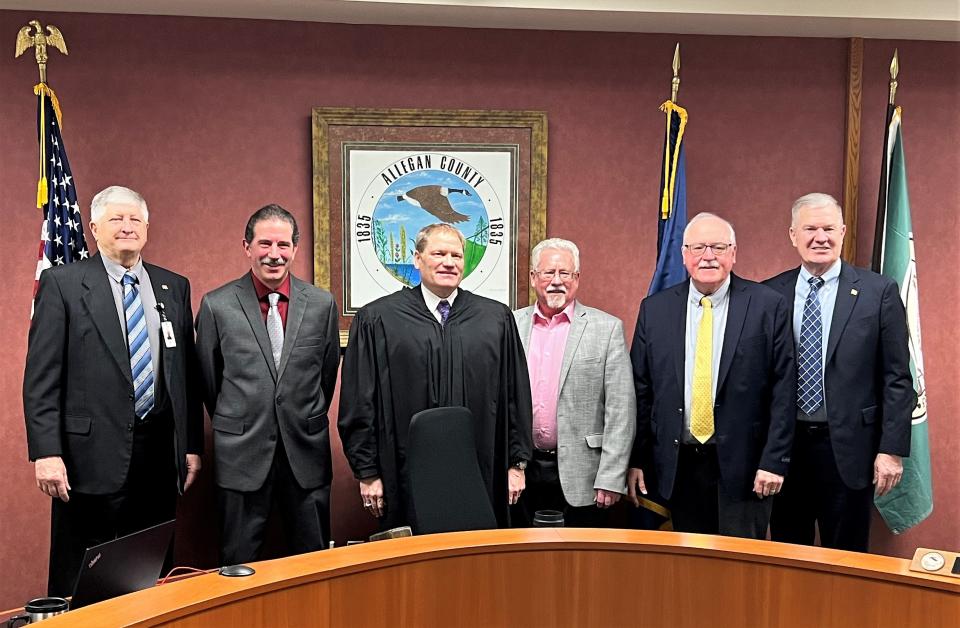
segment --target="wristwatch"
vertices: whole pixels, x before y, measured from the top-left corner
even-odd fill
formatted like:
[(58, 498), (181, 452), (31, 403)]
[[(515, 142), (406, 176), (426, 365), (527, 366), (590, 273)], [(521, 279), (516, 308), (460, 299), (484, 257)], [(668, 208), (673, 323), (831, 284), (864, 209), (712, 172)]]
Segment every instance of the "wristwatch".
[(524, 472), (527, 467), (528, 463), (526, 460), (518, 460), (512, 464), (512, 467), (517, 469)]

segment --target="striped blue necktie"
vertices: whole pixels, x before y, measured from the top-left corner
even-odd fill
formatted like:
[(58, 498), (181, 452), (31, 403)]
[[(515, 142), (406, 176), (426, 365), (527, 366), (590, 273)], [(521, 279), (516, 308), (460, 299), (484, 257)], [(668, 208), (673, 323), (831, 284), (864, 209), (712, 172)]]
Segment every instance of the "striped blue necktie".
[(810, 288), (805, 303), (802, 318), (798, 356), (798, 407), (809, 416), (820, 408), (823, 402), (823, 383), (822, 328), (821, 307), (818, 295), (819, 290), (824, 284), (824, 279), (812, 276), (809, 280)]
[(137, 285), (138, 281), (137, 277), (128, 271), (123, 276), (124, 297), (123, 301), (126, 320), (128, 346), (134, 391), (135, 413), (138, 419), (143, 419), (154, 406), (154, 373), (148, 332), (144, 310)]

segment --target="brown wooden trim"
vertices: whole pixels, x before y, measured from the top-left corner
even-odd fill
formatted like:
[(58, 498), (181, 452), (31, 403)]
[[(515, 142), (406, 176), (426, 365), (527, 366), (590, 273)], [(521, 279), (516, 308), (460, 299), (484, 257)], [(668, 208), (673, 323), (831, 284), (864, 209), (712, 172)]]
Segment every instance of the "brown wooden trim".
[[(217, 626), (506, 626), (557, 625), (596, 626), (622, 625), (691, 627), (775, 625), (785, 628), (914, 625), (919, 612), (928, 625), (952, 625), (960, 610), (960, 583), (957, 579), (911, 571), (906, 559), (755, 540), (667, 532), (551, 528), (482, 531), (408, 537), (254, 563), (256, 574), (242, 579), (209, 574), (142, 591), (46, 620), (50, 627), (167, 626), (182, 628)], [(718, 605), (699, 603), (688, 591), (709, 589), (714, 600), (722, 600), (723, 620), (717, 622)], [(514, 585), (507, 574), (536, 573), (521, 585)], [(631, 600), (639, 591), (649, 595), (641, 605)]]
[(858, 211), (860, 175), (860, 151), (863, 54), (863, 38), (854, 38), (848, 39), (848, 70), (845, 137), (845, 153), (843, 179), (843, 204), (845, 223), (847, 227), (843, 249), (843, 259), (851, 264), (855, 262), (857, 253)]

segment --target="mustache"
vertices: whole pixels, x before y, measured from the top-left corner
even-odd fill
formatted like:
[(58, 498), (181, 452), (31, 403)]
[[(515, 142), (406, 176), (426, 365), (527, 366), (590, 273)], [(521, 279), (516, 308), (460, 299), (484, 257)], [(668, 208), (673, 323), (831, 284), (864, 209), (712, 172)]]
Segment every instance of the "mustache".
[(698, 266), (699, 269), (719, 269), (720, 267), (719, 263), (715, 261), (708, 262), (701, 262)]
[(286, 265), (287, 261), (282, 258), (272, 258), (268, 256), (265, 256), (260, 258), (259, 262), (263, 265), (271, 267), (282, 267)]

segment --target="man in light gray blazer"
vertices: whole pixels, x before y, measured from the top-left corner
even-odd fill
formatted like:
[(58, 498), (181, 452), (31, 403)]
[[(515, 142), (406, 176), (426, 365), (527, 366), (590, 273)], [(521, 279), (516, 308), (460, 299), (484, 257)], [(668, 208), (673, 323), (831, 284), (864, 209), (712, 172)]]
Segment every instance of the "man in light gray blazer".
[(636, 400), (621, 320), (575, 301), (580, 277), (579, 249), (573, 242), (553, 237), (538, 244), (531, 254), (531, 279), (537, 295), (537, 304), (514, 312), (528, 362), (533, 403), (533, 457), (526, 472), (526, 489), (520, 499), (521, 521), (525, 517), (529, 525), (538, 510), (558, 510), (564, 513), (566, 526), (589, 527), (606, 525), (607, 511), (626, 491), (626, 474), (635, 432)]
[(334, 389), (339, 361), (338, 312), (332, 295), (289, 274), (300, 236), (294, 217), (278, 205), (269, 205), (253, 213), (247, 224), (243, 244), (252, 272), (205, 295), (197, 321), (197, 350), (205, 387), (205, 404), (212, 420), (216, 480), (221, 528), (221, 564), (235, 564), (258, 559), (269, 514), (275, 502), (280, 508), (290, 553), (302, 553), (326, 548), (330, 538), (329, 494), (332, 475), (327, 412)]

